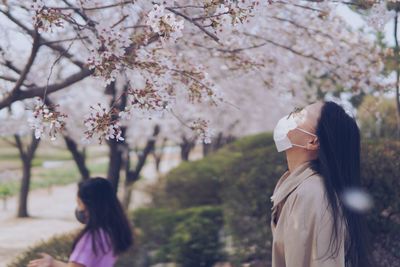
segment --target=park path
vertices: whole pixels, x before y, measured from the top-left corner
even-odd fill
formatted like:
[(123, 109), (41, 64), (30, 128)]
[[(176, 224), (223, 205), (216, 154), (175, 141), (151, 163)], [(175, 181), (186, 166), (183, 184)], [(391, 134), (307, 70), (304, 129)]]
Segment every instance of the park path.
[[(15, 218), (17, 206), (17, 201), (16, 197), (9, 198), (7, 205), (7, 210), (0, 209), (0, 267), (6, 267), (16, 256), (30, 247), (43, 240), (47, 240), (53, 236), (79, 229), (80, 225), (76, 221), (74, 217), (74, 210), (76, 206), (76, 183), (65, 186), (52, 187), (51, 189), (42, 189), (30, 191), (29, 200), (29, 211), (32, 218), (20, 219)], [(148, 185), (157, 182), (157, 174), (154, 165), (151, 161), (143, 168), (143, 179), (135, 184), (132, 197), (132, 202), (130, 208), (135, 208), (140, 207), (152, 201), (144, 189)], [(161, 166), (161, 173), (164, 173), (179, 164), (179, 158), (175, 155), (167, 155)]]

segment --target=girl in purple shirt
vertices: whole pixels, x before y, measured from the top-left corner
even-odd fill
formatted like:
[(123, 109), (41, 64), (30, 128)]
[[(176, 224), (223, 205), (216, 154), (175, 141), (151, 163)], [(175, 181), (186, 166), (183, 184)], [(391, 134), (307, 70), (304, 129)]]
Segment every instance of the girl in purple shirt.
[(118, 255), (126, 251), (133, 244), (133, 238), (130, 226), (119, 201), (109, 181), (103, 178), (93, 178), (79, 183), (77, 199), (77, 208), (75, 212), (77, 220), (85, 225), (83, 229), (78, 235), (73, 243), (72, 250), (68, 263), (55, 260), (52, 256), (45, 254), (41, 254), (42, 258), (34, 260), (29, 263), (28, 267), (112, 267), (117, 259)]

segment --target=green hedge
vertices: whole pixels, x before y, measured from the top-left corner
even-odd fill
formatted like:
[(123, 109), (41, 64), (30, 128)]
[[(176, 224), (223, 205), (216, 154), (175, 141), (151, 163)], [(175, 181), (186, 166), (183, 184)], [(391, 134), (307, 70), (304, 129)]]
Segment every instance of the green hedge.
[(193, 267), (200, 266), (211, 266), (216, 262), (223, 259), (222, 244), (220, 240), (220, 233), (223, 223), (222, 214), (222, 210), (218, 207), (203, 206), (175, 211), (166, 209), (150, 208), (136, 210), (133, 215), (135, 227), (140, 230), (141, 240), (143, 240), (141, 245), (145, 248), (145, 252), (149, 258), (149, 264), (153, 264), (165, 262), (175, 262), (179, 263), (183, 266)]
[[(270, 199), (277, 180), (284, 172), (286, 168), (284, 153), (277, 153), (274, 144), (272, 134), (261, 134), (255, 136), (243, 138), (202, 160), (186, 163), (178, 167), (168, 174), (163, 181), (164, 185), (154, 196), (157, 201), (156, 206), (163, 207), (177, 208), (184, 207), (193, 207), (201, 203), (222, 205), (225, 223), (224, 229), (233, 239), (232, 259), (243, 262), (256, 261), (268, 262), (270, 258), (271, 244), (271, 234), (269, 225), (271, 204)], [(375, 201), (374, 208), (368, 217), (368, 223), (373, 233), (374, 243), (381, 243), (380, 250), (400, 260), (400, 255), (392, 251), (400, 251), (400, 247), (394, 238), (399, 236), (399, 225), (393, 221), (399, 220), (400, 202), (400, 141), (381, 140), (373, 142), (362, 142), (362, 176), (365, 186), (371, 193)], [(390, 217), (381, 215), (383, 211), (394, 214)]]
[(364, 142), (362, 148), (362, 177), (366, 186), (373, 197), (374, 201), (374, 206), (372, 211), (368, 216), (368, 225), (372, 232), (376, 250), (376, 257), (383, 266), (393, 266), (393, 260), (396, 259), (400, 263), (400, 142), (391, 140), (382, 140), (378, 142), (374, 141)]
[(44, 252), (56, 257), (58, 260), (67, 261), (69, 256), (71, 252), (71, 248), (72, 244), (75, 234), (64, 234), (66, 235), (61, 235), (53, 238), (47, 241), (41, 242), (36, 245), (20, 255), (18, 258), (13, 261), (13, 263), (9, 264), (8, 267), (25, 267), (28, 265), (29, 261), (38, 258), (38, 254)]
[[(272, 206), (270, 199), (272, 194), (277, 180), (286, 170), (284, 155), (276, 153), (275, 145), (271, 145), (265, 146), (256, 146), (251, 150), (245, 150), (241, 153), (241, 157), (233, 161), (227, 170), (223, 175), (223, 189), (221, 192), (223, 200), (223, 208), (227, 229), (234, 239), (235, 249), (233, 255), (236, 260), (249, 262), (255, 260), (266, 262), (270, 259), (271, 244), (272, 236), (270, 228), (270, 213)], [(267, 139), (271, 140), (271, 136), (266, 136)]]
[(268, 261), (270, 257), (271, 235), (269, 224), (271, 204), (269, 198), (272, 194), (276, 181), (286, 170), (284, 154), (276, 152), (274, 142), (271, 134), (260, 134), (243, 138), (227, 146), (213, 154), (199, 161), (184, 163), (166, 175), (163, 180), (164, 186), (158, 192), (154, 192), (155, 206), (160, 207), (177, 209), (183, 207), (194, 207), (200, 204), (213, 204), (222, 206), (224, 217), (224, 231), (233, 241), (231, 252), (231, 261), (250, 261), (255, 260)]
[[(178, 262), (185, 266), (211, 266), (214, 261), (225, 259), (220, 247), (228, 243), (230, 260), (235, 262), (235, 266), (243, 262), (262, 262), (261, 266), (269, 266), (271, 246), (270, 217), (271, 202), (269, 198), (277, 180), (286, 169), (284, 154), (276, 152), (271, 134), (262, 134), (245, 138), (227, 146), (206, 158), (195, 162), (184, 163), (167, 175), (163, 180), (163, 186), (153, 193), (155, 201), (153, 208), (141, 209), (134, 212), (133, 219), (138, 232), (139, 248), (121, 259), (118, 266), (146, 266), (161, 262)], [(368, 225), (372, 231), (375, 250), (374, 255), (381, 267), (393, 266), (400, 261), (400, 229), (399, 225), (400, 197), (400, 145), (399, 141), (382, 140), (378, 142), (362, 142), (362, 177), (365, 185), (375, 200), (375, 205), (368, 217)], [(52, 240), (50, 245), (35, 251), (46, 251), (55, 244), (56, 249), (58, 243)], [(63, 243), (67, 249), (61, 255), (68, 255), (70, 246)], [(213, 205), (204, 207), (198, 205)], [(13, 267), (26, 265), (11, 265)]]
[(153, 198), (154, 206), (159, 207), (163, 207), (173, 209), (179, 209), (207, 205), (220, 205), (222, 202), (220, 194), (221, 188), (221, 175), (224, 171), (230, 160), (236, 156), (233, 152), (228, 158), (225, 154), (217, 154), (212, 157), (204, 159), (195, 163), (189, 162), (183, 162), (179, 167), (174, 169), (165, 176), (165, 181), (168, 181), (162, 189), (157, 191)]

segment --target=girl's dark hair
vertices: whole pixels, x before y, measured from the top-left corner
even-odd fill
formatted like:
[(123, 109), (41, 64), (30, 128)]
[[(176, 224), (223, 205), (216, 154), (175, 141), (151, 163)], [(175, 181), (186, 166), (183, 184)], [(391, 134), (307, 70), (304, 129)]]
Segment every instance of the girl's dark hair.
[(74, 249), (80, 239), (87, 233), (92, 235), (94, 253), (97, 254), (98, 250), (97, 245), (100, 245), (100, 249), (104, 252), (106, 252), (102, 242), (101, 241), (101, 231), (103, 231), (109, 235), (114, 254), (117, 255), (126, 251), (133, 243), (133, 234), (128, 220), (110, 182), (106, 179), (98, 177), (79, 182), (78, 196), (84, 204), (89, 215), (85, 228), (80, 232), (73, 243), (72, 249)]
[[(319, 146), (318, 159), (312, 162), (312, 168), (323, 177), (326, 190), (326, 196), (332, 212), (334, 224), (330, 246), (334, 254), (338, 252), (341, 242), (345, 243), (345, 266), (358, 267), (367, 267), (372, 266), (372, 262), (370, 250), (366, 237), (367, 229), (364, 216), (349, 209), (343, 204), (340, 198), (345, 189), (361, 187), (360, 174), (360, 135), (358, 127), (354, 119), (346, 113), (342, 107), (333, 102), (325, 102), (322, 108), (319, 121), (317, 125), (316, 134), (318, 136)], [(344, 229), (340, 227), (346, 227), (346, 239), (341, 241), (339, 233)], [(341, 222), (345, 222), (343, 226)]]

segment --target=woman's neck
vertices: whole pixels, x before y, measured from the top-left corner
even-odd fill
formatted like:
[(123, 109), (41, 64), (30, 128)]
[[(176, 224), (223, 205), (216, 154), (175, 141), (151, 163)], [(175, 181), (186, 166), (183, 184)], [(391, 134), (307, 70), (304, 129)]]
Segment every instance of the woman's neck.
[(286, 151), (286, 155), (289, 172), (292, 173), (296, 168), (305, 163), (313, 160), (316, 158), (315, 155), (311, 155), (310, 153), (303, 153), (296, 148), (294, 149), (290, 149)]

